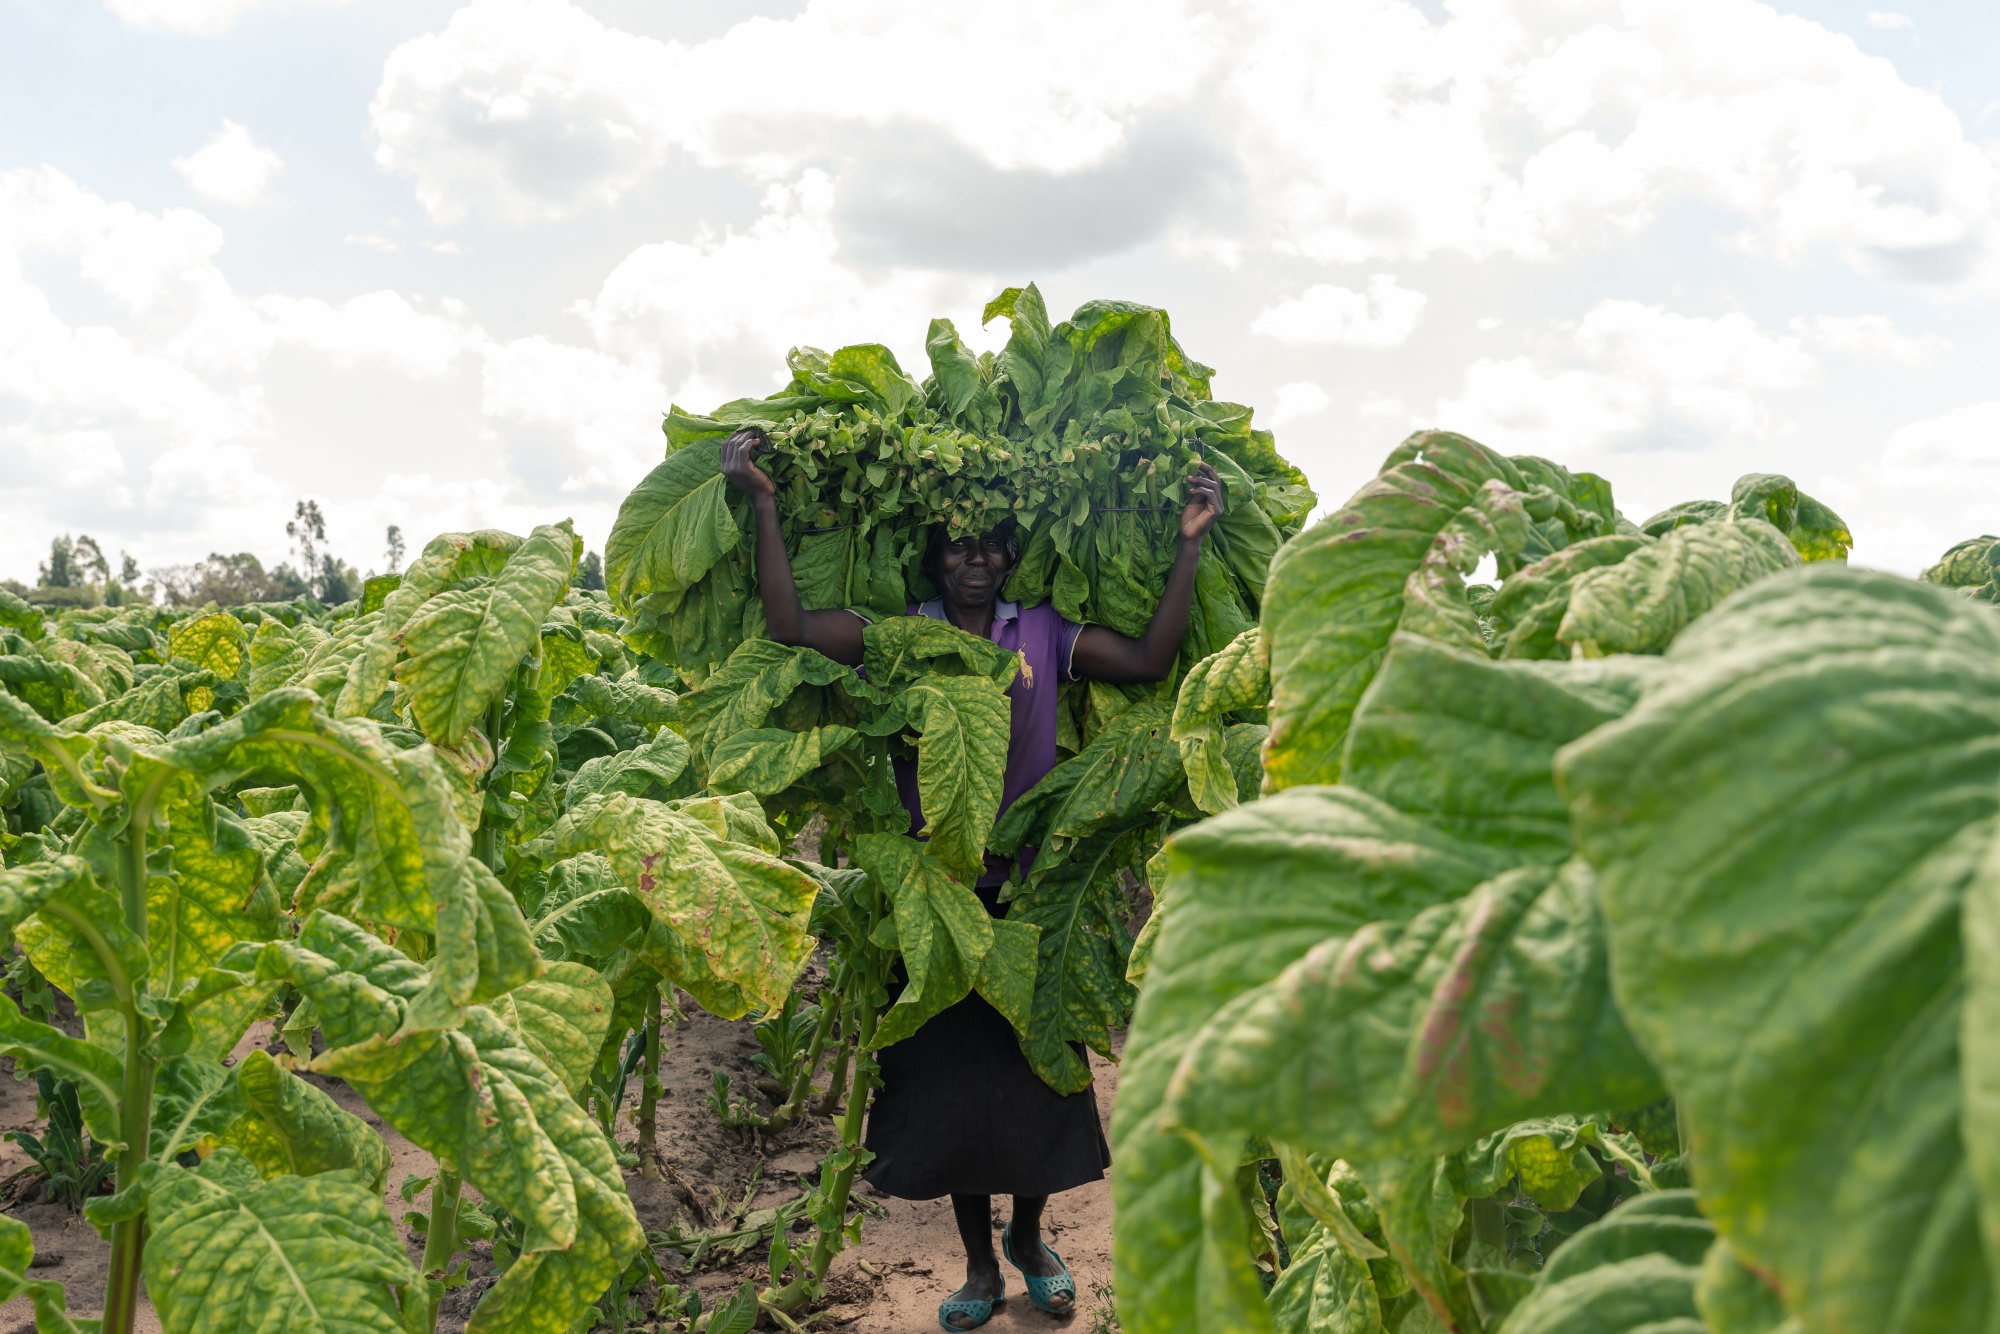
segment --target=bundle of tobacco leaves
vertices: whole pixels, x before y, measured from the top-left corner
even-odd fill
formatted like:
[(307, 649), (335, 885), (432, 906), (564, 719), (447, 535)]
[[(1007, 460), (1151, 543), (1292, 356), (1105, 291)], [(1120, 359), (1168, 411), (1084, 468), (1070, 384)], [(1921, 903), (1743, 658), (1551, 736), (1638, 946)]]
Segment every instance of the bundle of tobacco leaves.
[(1250, 408), (1210, 398), (1211, 369), (1189, 358), (1174, 338), (1166, 311), (1124, 302), (1092, 301), (1052, 328), (1036, 288), (1006, 289), (984, 312), (1011, 320), (1010, 340), (998, 354), (971, 354), (947, 319), (932, 321), (926, 342), (932, 373), (916, 383), (881, 344), (790, 353), (791, 382), (769, 398), (735, 400), (702, 417), (674, 408), (665, 419), (668, 455), (626, 499), (606, 547), (606, 572), (613, 601), (630, 619), (629, 641), (695, 679), (764, 629), (756, 587), (748, 502), (719, 474), (721, 442), (738, 427), (757, 426), (770, 441), (756, 460), (773, 478), (799, 592), (806, 608), (853, 607), (888, 617), (936, 593), (922, 567), (928, 529), (943, 524), (953, 536), (1014, 524), (1022, 555), (1004, 595), (1028, 606), (1051, 599), (1064, 616), (1137, 635), (1145, 629), (1173, 558), (1187, 478), (1202, 460), (1214, 465), (1227, 488), (1228, 510), (1205, 543), (1182, 669), (1219, 649), (1257, 620), (1270, 557), (1302, 524), (1316, 500), (1303, 475), (1277, 454), (1270, 432), (1253, 429)]

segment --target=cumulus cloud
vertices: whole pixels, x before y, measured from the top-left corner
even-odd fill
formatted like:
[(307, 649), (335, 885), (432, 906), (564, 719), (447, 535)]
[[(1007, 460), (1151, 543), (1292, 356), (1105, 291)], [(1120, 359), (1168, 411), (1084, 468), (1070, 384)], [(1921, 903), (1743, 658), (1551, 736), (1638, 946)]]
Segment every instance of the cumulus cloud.
[(1214, 57), (1197, 43), (1220, 34), (1224, 25), (1183, 5), (1113, 0), (1082, 6), (1051, 0), (1004, 7), (815, 3), (791, 21), (750, 20), (703, 44), (664, 42), (607, 27), (570, 0), (471, 0), (440, 31), (408, 41), (390, 55), (370, 113), (382, 166), (414, 176), (419, 200), (437, 221), (457, 221), (474, 207), (513, 220), (554, 218), (591, 203), (611, 203), (676, 151), (773, 181), (841, 148), (856, 127), (913, 126), (943, 134), (995, 169), (1067, 173), (1100, 163), (1126, 143), (1136, 120), (1180, 103)]
[(1785, 424), (1773, 411), (1769, 395), (1806, 386), (1815, 377), (1816, 362), (1795, 337), (1770, 333), (1740, 312), (1711, 317), (1685, 315), (1633, 301), (1607, 300), (1595, 307), (1546, 355), (1478, 359), (1467, 370), (1459, 392), (1438, 404), (1438, 421), (1510, 452), (1531, 452), (1565, 460), (1597, 461), (1612, 451), (1701, 449), (1758, 442), (1783, 432)]
[(267, 201), (270, 183), (284, 164), (278, 153), (255, 142), (247, 127), (225, 118), (222, 128), (200, 149), (186, 157), (173, 159), (173, 166), (194, 191), (203, 198), (237, 207), (249, 207)]
[(922, 374), (926, 365), (920, 339), (929, 317), (948, 311), (974, 312), (996, 286), (994, 280), (912, 268), (868, 270), (843, 262), (833, 222), (833, 185), (826, 173), (812, 169), (793, 183), (769, 187), (759, 219), (747, 229), (704, 233), (688, 242), (659, 242), (639, 247), (613, 269), (594, 298), (577, 306), (601, 349), (657, 376), (680, 399), (705, 406), (740, 392), (743, 385), (784, 383), (783, 353), (797, 343), (828, 347), (887, 338), (907, 369)]
[(1899, 12), (1889, 11), (1868, 11), (1865, 17), (1867, 24), (1872, 28), (1893, 30), (1913, 28), (1916, 23), (1911, 16)]
[[(1752, 0), (1588, 0), (1557, 7), (1516, 0), (1456, 8), (1439, 24), (1405, 0), (1241, 8), (1112, 0), (985, 7), (814, 0), (791, 20), (752, 19), (697, 45), (661, 41), (611, 29), (568, 0), (471, 0), (440, 31), (407, 42), (390, 56), (371, 111), (382, 165), (413, 177), (418, 199), (441, 222), (478, 210), (509, 219), (551, 218), (616, 199), (677, 154), (764, 180), (784, 180), (815, 164), (833, 170), (860, 238), (901, 214), (897, 239), (945, 258), (973, 212), (932, 200), (926, 180), (952, 182), (951, 199), (1022, 201), (1026, 189), (1047, 195), (1040, 217), (1068, 217), (1124, 172), (1150, 181), (1143, 152), (1149, 126), (1199, 123), (1214, 137), (1196, 177), (1228, 177), (1256, 210), (1210, 209), (1154, 186), (1124, 242), (1135, 245), (1190, 210), (1205, 214), (1175, 244), (1227, 258), (1246, 244), (1326, 262), (1376, 265), (1450, 253), (1546, 258), (1647, 228), (1672, 200), (1700, 200), (1741, 220), (1737, 244), (1792, 262), (1829, 250), (1863, 271), (1901, 281), (1950, 286), (1994, 275), (2000, 171), (1937, 93), (1912, 87), (1845, 37)], [(907, 144), (921, 172), (857, 148), (872, 135)]]
[(1252, 321), (1251, 330), (1294, 346), (1339, 346), (1375, 349), (1396, 348), (1408, 340), (1419, 324), (1428, 299), (1423, 293), (1402, 287), (1392, 275), (1380, 274), (1370, 277), (1365, 293), (1326, 283), (1312, 285), (1298, 297), (1268, 307)]
[[(0, 172), (0, 455), (8, 460), (5, 509), (0, 509), (0, 555), (18, 570), (34, 553), (14, 548), (28, 537), (23, 517), (61, 511), (69, 522), (133, 533), (168, 533), (192, 546), (174, 557), (200, 556), (202, 540), (240, 542), (241, 526), (282, 500), (265, 454), (276, 433), (263, 378), (274, 349), (293, 348), (333, 371), (373, 367), (407, 380), (438, 380), (487, 340), (461, 307), (446, 301), (427, 311), (395, 292), (368, 293), (339, 302), (274, 294), (245, 299), (215, 264), (224, 237), (213, 221), (189, 209), (147, 211), (99, 196), (51, 167)], [(66, 319), (28, 272), (28, 259), (68, 261), (76, 278), (103, 295), (102, 313), (88, 323)]]

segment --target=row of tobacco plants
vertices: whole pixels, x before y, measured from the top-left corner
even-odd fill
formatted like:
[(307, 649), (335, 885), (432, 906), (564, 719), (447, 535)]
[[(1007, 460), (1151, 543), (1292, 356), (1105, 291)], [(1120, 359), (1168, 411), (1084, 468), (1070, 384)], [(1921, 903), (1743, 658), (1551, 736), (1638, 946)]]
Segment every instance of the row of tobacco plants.
[[(612, 1122), (629, 1073), (648, 1054), (645, 1113), (655, 1101), (663, 989), (676, 984), (727, 1017), (782, 1005), (808, 955), (816, 880), (789, 863), (753, 798), (700, 795), (688, 779), (672, 675), (631, 655), (604, 597), (571, 587), (582, 544), (564, 523), (522, 537), (491, 531), (440, 535), (405, 574), (370, 581), (364, 599), (328, 610), (306, 600), (179, 615), (148, 607), (43, 612), (0, 596), (0, 923), (21, 951), (12, 976), (27, 1008), (0, 997), (0, 1050), (69, 1106), (115, 1167), (115, 1193), (88, 1198), (86, 1216), (112, 1243), (102, 1322), (70, 1318), (61, 1287), (29, 1276), (33, 1242), (20, 1222), (0, 1218), (0, 1293), (29, 1295), (41, 1330), (132, 1330), (143, 1284), (166, 1330), (429, 1330), (445, 1290), (465, 1281), (468, 1241), (491, 1237), (501, 1273), (472, 1312), (468, 1329), (560, 1332), (623, 1319), (622, 1293), (657, 1269), (626, 1192)], [(382, 1198), (389, 1158), (378, 1134), (298, 1072), (344, 1079), (389, 1124), (433, 1156), (422, 1260), (413, 1264)], [(258, 1020), (276, 1021), (288, 1051), (231, 1058)], [(748, 1292), (715, 1321), (746, 1329), (755, 1309)]]
[(1157, 932), (1127, 1047), (1114, 1126), (1118, 1313), (1126, 1331), (1519, 1334), (1908, 1334), (1993, 1328), (2000, 1196), (1994, 1017), (2000, 1002), (2000, 608), (2000, 540), (1963, 542), (1919, 581), (1846, 567), (1846, 525), (1779, 476), (1744, 477), (1729, 502), (1689, 502), (1635, 525), (1618, 513), (1602, 480), (1427, 432), (1403, 444), (1355, 497), (1278, 552), (1246, 671), (1271, 693), (1263, 796), (1174, 836), (1162, 857)]

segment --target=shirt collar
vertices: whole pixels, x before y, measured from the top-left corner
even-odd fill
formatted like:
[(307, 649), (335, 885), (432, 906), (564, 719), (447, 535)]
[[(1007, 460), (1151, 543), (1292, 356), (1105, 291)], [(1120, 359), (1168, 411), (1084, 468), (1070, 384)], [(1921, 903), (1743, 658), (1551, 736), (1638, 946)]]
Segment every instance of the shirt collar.
[[(1019, 602), (997, 599), (994, 610), (994, 622), (1018, 620), (1020, 609)], [(942, 620), (946, 619), (942, 599), (938, 597), (922, 603), (919, 608), (919, 615), (929, 618)]]

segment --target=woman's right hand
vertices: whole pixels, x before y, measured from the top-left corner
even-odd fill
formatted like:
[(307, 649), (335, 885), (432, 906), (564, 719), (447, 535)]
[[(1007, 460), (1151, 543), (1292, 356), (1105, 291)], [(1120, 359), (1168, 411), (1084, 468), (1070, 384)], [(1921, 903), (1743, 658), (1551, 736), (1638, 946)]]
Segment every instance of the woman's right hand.
[(745, 427), (733, 432), (723, 443), (721, 454), (721, 473), (734, 487), (753, 497), (775, 496), (775, 484), (772, 478), (752, 461), (752, 452), (766, 443), (763, 433), (754, 427)]

